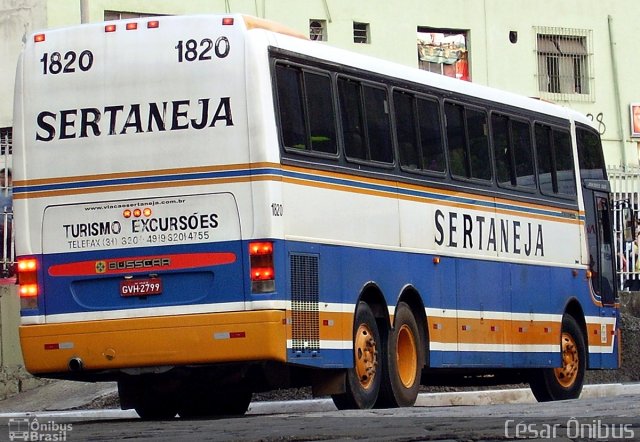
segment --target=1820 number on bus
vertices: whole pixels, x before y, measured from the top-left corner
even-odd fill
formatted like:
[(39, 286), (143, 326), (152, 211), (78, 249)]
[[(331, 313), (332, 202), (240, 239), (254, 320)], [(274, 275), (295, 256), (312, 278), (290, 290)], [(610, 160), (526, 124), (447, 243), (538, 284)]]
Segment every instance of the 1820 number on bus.
[(211, 60), (213, 54), (217, 58), (225, 58), (229, 54), (230, 48), (230, 44), (228, 38), (224, 36), (218, 38), (215, 42), (209, 38), (205, 38), (199, 41), (194, 39), (184, 40), (179, 40), (175, 48), (177, 50), (178, 60), (179, 63), (185, 62), (202, 61)]
[(79, 53), (72, 51), (68, 51), (63, 54), (57, 51), (51, 53), (45, 52), (40, 60), (43, 68), (43, 75), (51, 74), (56, 75), (62, 73), (73, 73), (78, 70), (84, 72), (89, 71), (93, 65), (94, 59), (93, 53), (89, 50), (85, 50)]

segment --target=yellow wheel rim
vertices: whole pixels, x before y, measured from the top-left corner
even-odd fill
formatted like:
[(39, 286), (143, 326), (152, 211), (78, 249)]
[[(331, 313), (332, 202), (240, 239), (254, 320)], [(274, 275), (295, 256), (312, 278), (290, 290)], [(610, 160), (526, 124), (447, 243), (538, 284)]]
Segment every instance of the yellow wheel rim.
[(355, 338), (355, 369), (359, 382), (363, 389), (367, 389), (371, 387), (376, 374), (377, 364), (377, 352), (376, 343), (370, 328), (367, 324), (360, 324), (357, 330)]
[(563, 332), (561, 340), (562, 346), (562, 366), (554, 369), (555, 376), (558, 382), (562, 387), (569, 388), (575, 383), (579, 372), (579, 357), (578, 348), (574, 339), (569, 333)]
[(415, 342), (416, 342), (413, 332), (405, 323), (400, 328), (397, 335), (396, 356), (398, 373), (401, 383), (407, 388), (411, 387), (415, 384), (417, 366), (418, 362), (417, 351)]

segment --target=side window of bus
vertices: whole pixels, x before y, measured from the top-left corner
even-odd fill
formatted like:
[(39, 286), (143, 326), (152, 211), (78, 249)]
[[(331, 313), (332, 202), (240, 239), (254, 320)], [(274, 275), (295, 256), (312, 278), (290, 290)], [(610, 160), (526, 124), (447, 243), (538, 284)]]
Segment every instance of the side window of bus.
[(305, 71), (300, 68), (278, 64), (276, 64), (276, 75), (280, 124), (284, 146), (291, 149), (331, 154), (337, 154), (337, 147), (336, 126), (333, 108), (331, 81), (329, 76), (313, 72)]
[(538, 176), (540, 187), (542, 192), (549, 195), (558, 194), (568, 196), (576, 196), (576, 185), (575, 180), (570, 136), (568, 131), (553, 129), (549, 126), (537, 123), (535, 127), (535, 135), (537, 156)]
[(490, 180), (492, 176), (489, 150), (487, 118), (485, 112), (471, 108), (466, 108), (458, 104), (445, 102), (445, 113), (447, 125), (447, 138), (452, 176)]
[(307, 98), (308, 118), (310, 130), (310, 140), (313, 151), (331, 154), (337, 154), (337, 142), (335, 112), (333, 108), (333, 97), (331, 83), (331, 79), (328, 75), (324, 75), (308, 72), (304, 72), (304, 79), (305, 89)]
[(308, 149), (306, 135), (302, 91), (302, 81), (301, 70), (298, 68), (277, 64), (276, 67), (276, 76), (279, 116), (282, 139), (285, 147), (299, 149)]
[(529, 123), (513, 119), (506, 116), (493, 113), (491, 118), (492, 124), (492, 135), (497, 178), (499, 186), (510, 187), (535, 188), (535, 182), (533, 166), (531, 137)]
[(558, 179), (558, 193), (570, 196), (575, 196), (577, 192), (575, 177), (575, 172), (570, 133), (563, 130), (553, 130), (553, 142), (555, 153), (556, 172)]
[(406, 170), (414, 170), (440, 172), (444, 172), (445, 167), (440, 120), (440, 109), (437, 101), (428, 99), (414, 97), (413, 95), (399, 91), (394, 91), (394, 100), (396, 128), (401, 167)]
[(436, 172), (444, 172), (446, 167), (444, 155), (442, 130), (441, 127), (441, 115), (439, 103), (435, 100), (418, 98), (417, 103), (420, 139), (422, 148), (423, 169)]
[(396, 126), (396, 135), (398, 143), (399, 151), (400, 164), (403, 169), (410, 170), (417, 170), (422, 169), (422, 163), (419, 157), (419, 149), (416, 129), (417, 125), (415, 109), (415, 100), (413, 95), (395, 90), (393, 95)]
[(515, 158), (515, 168), (517, 185), (534, 189), (536, 186), (532, 151), (531, 128), (529, 122), (513, 120), (511, 127), (511, 135), (513, 150), (513, 154)]
[(447, 132), (447, 140), (450, 168), (452, 175), (462, 177), (470, 177), (470, 169), (467, 154), (465, 138), (464, 113), (464, 108), (457, 104), (445, 102), (445, 112)]
[(354, 80), (340, 77), (338, 81), (338, 89), (340, 105), (342, 128), (345, 146), (345, 153), (348, 158), (373, 161), (383, 163), (393, 163), (393, 155), (389, 114), (389, 106), (386, 89), (376, 87)]
[(605, 179), (605, 164), (599, 135), (595, 131), (582, 128), (578, 128), (576, 132), (577, 137), (578, 159), (582, 178), (601, 179)]

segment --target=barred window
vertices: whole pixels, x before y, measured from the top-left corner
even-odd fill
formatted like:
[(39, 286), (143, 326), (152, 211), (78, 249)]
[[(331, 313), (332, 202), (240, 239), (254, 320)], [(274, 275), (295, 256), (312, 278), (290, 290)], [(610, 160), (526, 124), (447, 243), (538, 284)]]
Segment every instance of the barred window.
[(309, 26), (309, 36), (310, 40), (315, 41), (327, 41), (327, 37), (326, 20), (321, 20), (311, 19)]
[(536, 28), (536, 50), (538, 61), (538, 71), (537, 76), (539, 90), (542, 96), (554, 100), (577, 101), (591, 101), (595, 100), (593, 82), (591, 30), (556, 28)]
[(118, 11), (104, 10), (104, 21), (111, 21), (128, 19), (132, 19), (157, 16), (165, 15), (166, 14), (144, 13)]
[(12, 155), (12, 130), (11, 126), (6, 128), (0, 128), (0, 155), (6, 158), (6, 155)]
[(370, 33), (369, 24), (367, 23), (353, 22), (353, 35), (354, 43), (363, 43), (365, 44), (370, 43)]

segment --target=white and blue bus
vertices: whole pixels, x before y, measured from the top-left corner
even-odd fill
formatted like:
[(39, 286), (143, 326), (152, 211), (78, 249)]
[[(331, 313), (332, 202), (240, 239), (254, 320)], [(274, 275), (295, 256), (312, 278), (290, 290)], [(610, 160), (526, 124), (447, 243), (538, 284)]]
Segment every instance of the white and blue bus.
[(332, 395), (337, 408), (412, 406), (420, 385), (527, 382), (541, 401), (579, 397), (586, 369), (616, 369), (619, 355), (619, 309), (614, 273), (610, 196), (599, 136), (585, 117), (562, 107), (333, 48), (266, 21), (240, 15), (145, 18), (48, 30), (31, 36), (19, 61), (15, 105), (14, 192), (21, 317), (20, 338), (27, 370), (41, 377), (118, 382), (122, 408), (134, 408), (144, 418), (245, 413), (253, 392), (292, 386), (311, 386), (315, 395)]

